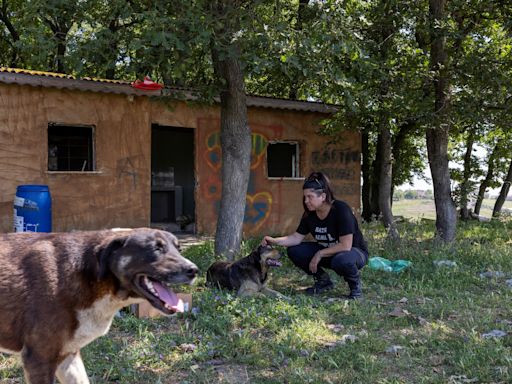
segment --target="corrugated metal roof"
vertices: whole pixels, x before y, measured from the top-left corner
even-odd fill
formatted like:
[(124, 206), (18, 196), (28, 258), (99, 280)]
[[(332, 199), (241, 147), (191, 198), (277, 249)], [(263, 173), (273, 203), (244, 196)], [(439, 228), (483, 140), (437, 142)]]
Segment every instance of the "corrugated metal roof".
[[(38, 87), (45, 87), (107, 93), (122, 94), (138, 96), (169, 96), (178, 94), (188, 100), (196, 100), (197, 98), (191, 89), (180, 88), (176, 87), (167, 87), (161, 90), (152, 91), (140, 90), (132, 87), (131, 82), (126, 81), (92, 78), (86, 77), (80, 78), (70, 75), (58, 73), (28, 70), (15, 68), (0, 67), (0, 83), (9, 84), (28, 85)], [(327, 113), (333, 113), (337, 111), (337, 106), (316, 102), (311, 102), (247, 95), (247, 106), (280, 109)]]

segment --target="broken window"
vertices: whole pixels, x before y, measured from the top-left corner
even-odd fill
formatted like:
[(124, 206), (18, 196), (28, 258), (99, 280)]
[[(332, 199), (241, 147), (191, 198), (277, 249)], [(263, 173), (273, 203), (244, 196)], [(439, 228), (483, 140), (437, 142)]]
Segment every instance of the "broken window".
[(297, 142), (270, 142), (267, 146), (267, 163), (268, 177), (283, 177), (296, 178), (300, 177), (299, 170), (299, 146)]
[(83, 172), (90, 171), (94, 171), (93, 152), (93, 127), (89, 126), (71, 126), (65, 125), (49, 124), (48, 129), (48, 171), (79, 171)]

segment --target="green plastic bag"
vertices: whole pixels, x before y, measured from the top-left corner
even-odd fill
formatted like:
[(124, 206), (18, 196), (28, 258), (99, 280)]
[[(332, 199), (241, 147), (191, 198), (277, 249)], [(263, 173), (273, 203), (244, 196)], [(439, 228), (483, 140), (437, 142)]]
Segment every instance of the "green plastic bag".
[(391, 261), (387, 259), (380, 257), (373, 257), (369, 259), (368, 265), (371, 269), (378, 270), (383, 270), (389, 272), (400, 272), (412, 264), (412, 262), (405, 260), (397, 260)]

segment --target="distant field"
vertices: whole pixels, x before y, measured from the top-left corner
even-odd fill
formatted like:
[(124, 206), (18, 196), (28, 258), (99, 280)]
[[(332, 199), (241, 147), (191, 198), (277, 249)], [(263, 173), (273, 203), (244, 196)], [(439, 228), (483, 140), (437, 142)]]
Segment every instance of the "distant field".
[[(404, 199), (402, 200), (393, 202), (393, 214), (396, 216), (403, 216), (407, 218), (420, 218), (435, 219), (435, 207), (434, 200), (421, 199), (413, 200), (408, 200)], [(495, 203), (495, 199), (485, 199), (481, 207), (480, 215), (486, 217), (491, 217), (493, 207)], [(506, 201), (503, 207), (512, 209), (512, 201)]]

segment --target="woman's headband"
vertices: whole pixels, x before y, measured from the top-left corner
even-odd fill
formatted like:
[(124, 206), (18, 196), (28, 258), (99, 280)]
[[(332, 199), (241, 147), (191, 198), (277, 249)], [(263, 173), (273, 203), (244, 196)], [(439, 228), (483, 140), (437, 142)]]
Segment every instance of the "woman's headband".
[(307, 178), (304, 183), (302, 189), (308, 189), (321, 190), (325, 190), (325, 189), (323, 185), (318, 179), (314, 178)]

